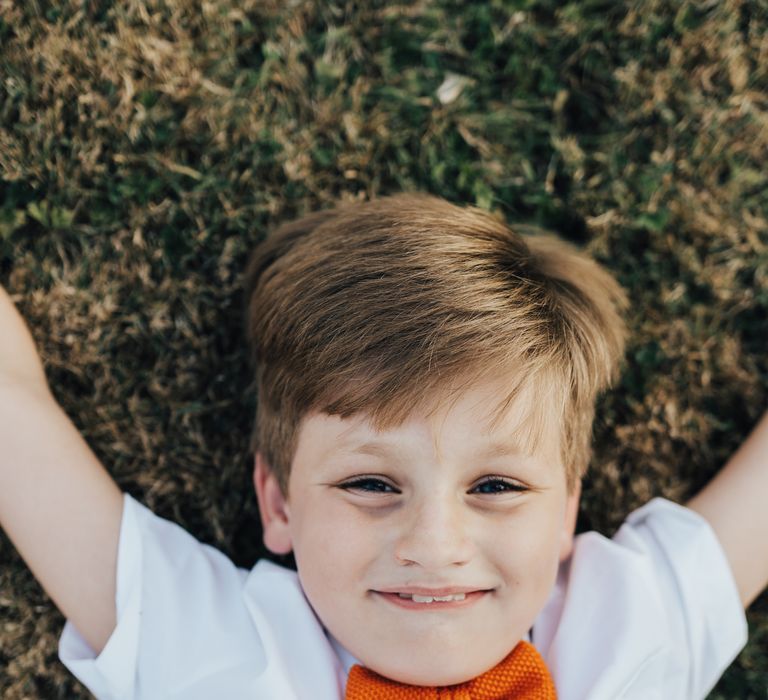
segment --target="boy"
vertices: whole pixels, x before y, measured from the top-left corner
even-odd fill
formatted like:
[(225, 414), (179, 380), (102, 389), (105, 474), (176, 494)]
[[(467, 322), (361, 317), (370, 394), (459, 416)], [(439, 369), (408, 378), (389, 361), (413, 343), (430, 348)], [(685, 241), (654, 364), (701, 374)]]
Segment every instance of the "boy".
[(572, 539), (581, 478), (586, 468), (595, 397), (610, 383), (623, 350), (622, 293), (608, 273), (561, 242), (543, 236), (521, 237), (488, 215), (431, 197), (403, 195), (314, 214), (283, 227), (256, 251), (247, 275), (249, 337), (257, 370), (259, 403), (254, 435), (254, 480), (267, 548), (278, 554), (294, 552), (298, 573), (261, 561), (249, 573), (121, 493), (52, 400), (28, 333), (6, 297), (0, 305), (3, 456), (0, 472), (0, 521), (37, 577), (68, 619), (59, 648), (62, 661), (100, 698), (343, 698), (426, 697), (541, 698), (564, 698), (703, 698), (746, 640), (743, 610), (768, 583), (768, 512), (762, 502), (768, 486), (768, 418), (724, 469), (685, 509), (658, 498), (632, 514), (612, 541), (591, 533)]

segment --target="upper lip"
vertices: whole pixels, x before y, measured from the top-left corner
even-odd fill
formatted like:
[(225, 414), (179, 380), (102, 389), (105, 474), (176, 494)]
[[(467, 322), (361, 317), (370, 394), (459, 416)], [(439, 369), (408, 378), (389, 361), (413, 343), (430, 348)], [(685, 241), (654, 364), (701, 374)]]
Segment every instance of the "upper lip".
[(376, 592), (383, 593), (395, 594), (399, 593), (411, 595), (415, 594), (417, 595), (439, 597), (443, 596), (469, 593), (490, 590), (481, 587), (459, 586), (427, 587), (425, 586), (405, 586), (401, 587), (396, 587), (376, 589)]

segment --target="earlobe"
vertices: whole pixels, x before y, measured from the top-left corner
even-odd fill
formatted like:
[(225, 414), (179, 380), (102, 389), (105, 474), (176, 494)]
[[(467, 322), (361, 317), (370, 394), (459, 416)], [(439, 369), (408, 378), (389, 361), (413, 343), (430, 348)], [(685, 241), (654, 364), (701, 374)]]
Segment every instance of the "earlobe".
[(561, 538), (560, 559), (561, 562), (565, 561), (572, 554), (581, 490), (581, 480), (576, 485), (573, 492), (568, 495), (566, 503), (564, 522)]
[(266, 547), (274, 554), (281, 555), (290, 553), (292, 549), (288, 503), (273, 472), (266, 463), (260, 453), (255, 455), (254, 474), (254, 480), (263, 532), (263, 540)]

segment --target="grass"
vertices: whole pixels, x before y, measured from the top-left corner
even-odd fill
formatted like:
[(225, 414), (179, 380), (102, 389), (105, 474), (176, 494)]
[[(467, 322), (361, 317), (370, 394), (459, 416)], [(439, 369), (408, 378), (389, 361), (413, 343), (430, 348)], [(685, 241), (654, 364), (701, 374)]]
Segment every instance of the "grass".
[[(279, 2), (273, 1), (58, 3), (0, 3), (0, 280), (15, 297), (40, 344), (54, 392), (122, 488), (248, 567), (262, 552), (248, 471), (247, 436), (252, 408), (241, 333), (240, 274), (250, 249), (272, 225), (313, 209), (405, 190), (421, 190), (492, 210), (511, 221), (536, 222), (586, 247), (615, 273), (630, 293), (632, 338), (621, 384), (601, 401), (592, 471), (586, 483), (581, 527), (612, 533), (627, 512), (656, 494), (683, 501), (707, 481), (747, 433), (768, 402), (768, 229), (768, 6), (763, 2), (632, 2), (519, 0), (515, 2)], [(0, 693), (5, 698), (76, 698), (88, 696), (56, 660), (56, 641), (63, 621), (3, 535), (0, 539)], [(768, 601), (764, 595), (749, 612), (750, 642), (712, 694), (711, 699), (765, 700), (768, 683)], [(440, 102), (437, 91), (451, 74), (462, 89), (451, 102)]]

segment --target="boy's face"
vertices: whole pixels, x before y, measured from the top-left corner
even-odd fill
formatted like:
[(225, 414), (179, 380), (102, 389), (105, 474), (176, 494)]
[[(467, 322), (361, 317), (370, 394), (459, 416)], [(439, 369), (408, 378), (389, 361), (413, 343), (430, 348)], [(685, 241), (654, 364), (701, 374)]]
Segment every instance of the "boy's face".
[(523, 406), (513, 405), (502, 419), (492, 423), (491, 411), (500, 399), (491, 386), (480, 385), (462, 394), (459, 400), (427, 416), (415, 415), (394, 429), (376, 432), (363, 416), (342, 418), (313, 413), (302, 421), (286, 501), (265, 465), (257, 459), (256, 482), (267, 547), (278, 553), (294, 550), (299, 576), (308, 599), (327, 629), (362, 663), (386, 677), (415, 685), (447, 685), (465, 681), (496, 665), (524, 637), (552, 590), (560, 560), (569, 550), (578, 494), (568, 495), (564, 468), (559, 459), (558, 435), (550, 435), (545, 450), (531, 457), (516, 450), (513, 442)]

